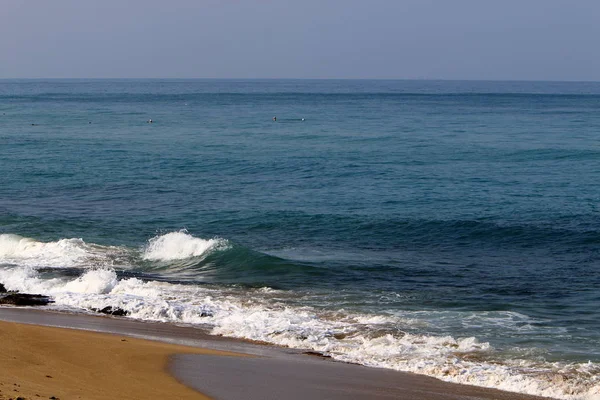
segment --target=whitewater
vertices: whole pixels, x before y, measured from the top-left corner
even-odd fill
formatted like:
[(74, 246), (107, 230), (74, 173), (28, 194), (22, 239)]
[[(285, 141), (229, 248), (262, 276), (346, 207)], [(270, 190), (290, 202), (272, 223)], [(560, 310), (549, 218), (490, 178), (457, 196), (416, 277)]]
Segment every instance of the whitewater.
[[(111, 307), (127, 311), (127, 317), (142, 321), (156, 321), (197, 326), (212, 334), (259, 341), (292, 348), (316, 351), (340, 361), (429, 375), (447, 381), (565, 399), (600, 399), (600, 383), (594, 378), (600, 370), (599, 363), (568, 363), (535, 361), (527, 358), (536, 349), (513, 349), (513, 354), (498, 353), (490, 344), (472, 337), (437, 336), (417, 333), (438, 318), (434, 313), (405, 312), (360, 313), (329, 307), (302, 306), (299, 300), (305, 294), (279, 290), (268, 287), (251, 288), (198, 284), (202, 279), (202, 270), (195, 270), (197, 283), (174, 283), (168, 281), (181, 274), (181, 266), (176, 263), (171, 275), (167, 267), (160, 281), (144, 276), (143, 269), (153, 271), (145, 262), (151, 260), (165, 263), (185, 260), (200, 263), (212, 252), (227, 251), (231, 246), (227, 240), (218, 238), (204, 239), (195, 237), (183, 230), (154, 236), (138, 249), (85, 243), (82, 239), (63, 239), (53, 242), (43, 242), (13, 234), (0, 234), (0, 281), (10, 290), (48, 295), (55, 301), (51, 309), (69, 312), (91, 313), (95, 310)], [(503, 323), (505, 329), (527, 329), (531, 319), (516, 312), (471, 314), (466, 319), (479, 319), (481, 324)]]

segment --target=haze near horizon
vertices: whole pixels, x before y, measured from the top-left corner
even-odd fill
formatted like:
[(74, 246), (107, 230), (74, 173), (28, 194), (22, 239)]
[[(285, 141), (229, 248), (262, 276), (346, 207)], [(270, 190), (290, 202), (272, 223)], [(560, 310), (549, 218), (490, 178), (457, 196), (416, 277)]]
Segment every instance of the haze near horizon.
[(595, 50), (600, 31), (600, 3), (593, 1), (538, 0), (497, 2), (469, 0), (444, 1), (438, 0), (315, 1), (208, 1), (178, 0), (167, 2), (153, 0), (120, 2), (113, 0), (92, 3), (69, 0), (16, 2), (4, 0), (0, 17), (0, 78), (353, 78), (378, 79), (538, 80), (600, 81), (600, 54)]

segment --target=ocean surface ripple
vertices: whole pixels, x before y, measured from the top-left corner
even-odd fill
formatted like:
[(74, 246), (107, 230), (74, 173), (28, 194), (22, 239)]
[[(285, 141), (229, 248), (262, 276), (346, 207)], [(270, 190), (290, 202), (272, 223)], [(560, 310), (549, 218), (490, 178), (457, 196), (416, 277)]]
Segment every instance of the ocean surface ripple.
[(342, 361), (425, 374), (445, 380), (565, 399), (600, 400), (600, 228), (598, 172), (600, 168), (600, 83), (282, 80), (0, 80), (0, 122), (2, 194), (0, 198), (0, 281), (7, 289), (52, 295), (55, 309), (86, 313), (109, 306), (125, 309), (129, 318), (197, 326), (212, 333), (316, 351)]

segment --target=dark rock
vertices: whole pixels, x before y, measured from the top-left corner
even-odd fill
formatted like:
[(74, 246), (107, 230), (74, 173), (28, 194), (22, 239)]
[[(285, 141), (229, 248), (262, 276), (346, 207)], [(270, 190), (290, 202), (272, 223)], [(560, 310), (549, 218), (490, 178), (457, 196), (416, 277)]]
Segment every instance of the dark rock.
[(307, 351), (302, 354), (305, 354), (311, 356), (313, 356), (323, 358), (333, 358), (329, 355), (327, 355), (320, 352), (312, 351)]
[(213, 315), (213, 313), (208, 311), (202, 311), (200, 315), (200, 317), (212, 317)]
[(0, 296), (0, 304), (3, 305), (28, 306), (39, 306), (46, 305), (53, 302), (48, 296), (37, 294), (14, 293), (10, 293), (6, 295)]
[(101, 309), (92, 309), (93, 311), (109, 315), (118, 316), (125, 316), (129, 314), (129, 312), (120, 308), (116, 307), (108, 306)]
[(5, 287), (1, 282), (0, 284), (0, 293), (7, 293), (7, 289)]

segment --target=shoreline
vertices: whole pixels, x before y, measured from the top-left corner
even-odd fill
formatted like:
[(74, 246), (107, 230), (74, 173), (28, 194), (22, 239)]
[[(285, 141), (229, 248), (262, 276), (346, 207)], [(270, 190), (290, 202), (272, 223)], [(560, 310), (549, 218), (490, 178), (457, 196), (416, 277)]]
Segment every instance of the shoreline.
[[(16, 353), (28, 351), (31, 358), (20, 363), (22, 377), (29, 376), (32, 369), (40, 371), (37, 380), (32, 378), (26, 382), (34, 390), (55, 390), (46, 397), (95, 399), (108, 397), (97, 393), (107, 390), (104, 385), (116, 387), (112, 382), (92, 382), (79, 391), (75, 390), (61, 397), (57, 380), (46, 379), (42, 369), (55, 369), (57, 364), (80, 365), (82, 353), (86, 359), (94, 361), (74, 369), (71, 373), (102, 374), (104, 369), (119, 370), (122, 375), (131, 375), (131, 382), (122, 382), (120, 398), (145, 398), (143, 385), (137, 385), (132, 382), (150, 381), (149, 389), (155, 397), (157, 382), (168, 382), (160, 386), (172, 388), (168, 397), (207, 399), (205, 395), (220, 399), (269, 399), (286, 398), (291, 400), (311, 398), (346, 399), (413, 399), (417, 398), (434, 400), (467, 398), (478, 399), (532, 400), (544, 398), (499, 390), (447, 382), (423, 375), (344, 363), (308, 354), (302, 351), (210, 335), (198, 328), (155, 322), (147, 322), (111, 317), (69, 313), (50, 310), (0, 307), (0, 335), (6, 336), (5, 329), (11, 324), (11, 329), (28, 333), (11, 339)], [(99, 348), (102, 344), (128, 356), (119, 360), (118, 367), (107, 368), (111, 355)], [(44, 362), (36, 362), (37, 353), (46, 348), (34, 339), (48, 336), (53, 338)], [(0, 370), (7, 371), (5, 365), (10, 366), (13, 359), (7, 358), (7, 340), (0, 340)], [(17, 382), (4, 382), (8, 376), (0, 372), (0, 399), (4, 400), (4, 388)], [(143, 370), (138, 364), (127, 361), (129, 357), (136, 359), (150, 350)], [(172, 390), (181, 391), (181, 397), (174, 396)], [(18, 390), (26, 391), (22, 383)]]

